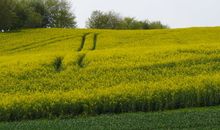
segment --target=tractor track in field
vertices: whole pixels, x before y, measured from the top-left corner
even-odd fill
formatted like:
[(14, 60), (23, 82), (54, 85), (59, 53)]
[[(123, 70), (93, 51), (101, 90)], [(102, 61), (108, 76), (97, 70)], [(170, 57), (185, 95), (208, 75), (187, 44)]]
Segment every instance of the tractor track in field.
[(58, 42), (65, 41), (63, 40), (68, 40), (74, 38), (78, 37), (77, 36), (65, 35), (64, 36), (60, 36), (47, 39), (35, 42), (30, 43), (28, 44), (13, 48), (6, 50), (7, 51), (10, 53), (17, 52), (25, 51), (28, 50), (37, 48), (52, 44), (54, 44)]
[(68, 35), (62, 36), (64, 35), (60, 36), (54, 37), (51, 38), (42, 40), (36, 41), (26, 44), (16, 47), (9, 49), (6, 50), (8, 51), (12, 51), (17, 50), (28, 47), (41, 43), (43, 43), (51, 41), (55, 39), (63, 38), (64, 37), (70, 36), (72, 35)]
[(93, 48), (92, 46), (91, 50), (95, 50), (97, 45), (97, 41), (99, 34), (100, 33), (95, 33), (93, 39)]
[(82, 36), (82, 40), (79, 48), (78, 51), (79, 52), (83, 50), (86, 40), (86, 37), (91, 33), (86, 33)]
[[(79, 56), (77, 59), (77, 63), (80, 68), (82, 68), (86, 66), (83, 64), (84, 60), (86, 57), (87, 53), (85, 52), (86, 53), (81, 53), (77, 56)], [(84, 48), (87, 36), (91, 34), (92, 33), (86, 33), (82, 36), (82, 40), (80, 46), (78, 50), (78, 52), (82, 52), (82, 51)], [(98, 33), (94, 33), (93, 36), (93, 45), (91, 49), (88, 49), (92, 51), (96, 50), (97, 44), (98, 35), (100, 35)]]
[[(91, 34), (92, 33), (85, 33), (82, 37), (81, 43), (77, 51), (78, 53), (77, 60), (76, 58), (76, 63), (78, 67), (83, 68), (85, 67), (84, 61), (86, 57), (88, 52), (83, 52), (84, 48), (87, 38), (87, 36)], [(63, 57), (56, 57), (56, 58), (53, 63), (54, 68), (55, 72), (56, 72), (60, 73), (58, 72), (62, 71)], [(88, 49), (88, 51), (92, 51), (96, 50), (97, 44), (98, 35), (99, 35), (98, 33), (94, 33), (93, 36), (93, 43), (92, 48)], [(64, 37), (66, 38), (54, 40), (49, 42), (47, 42), (43, 44), (38, 45), (38, 46), (42, 46), (42, 45), (46, 44), (46, 45), (54, 43), (54, 41), (58, 42), (59, 41), (65, 40), (73, 37)], [(26, 48), (22, 50), (28, 49)], [(31, 47), (33, 47), (32, 45)]]
[(83, 68), (84, 66), (83, 62), (86, 56), (86, 53), (82, 53), (81, 55), (80, 53), (77, 59), (77, 63), (80, 68)]

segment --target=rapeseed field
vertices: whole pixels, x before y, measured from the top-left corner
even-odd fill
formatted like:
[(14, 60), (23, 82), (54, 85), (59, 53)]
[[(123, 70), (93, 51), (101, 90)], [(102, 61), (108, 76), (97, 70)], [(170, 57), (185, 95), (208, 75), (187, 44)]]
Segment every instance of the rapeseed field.
[(212, 28), (199, 28), (177, 29), (137, 31), (119, 30), (98, 30), (76, 29), (25, 29), (18, 32), (4, 33), (0, 33), (0, 121), (7, 121), (56, 117), (66, 116), (89, 115), (143, 111), (143, 112), (203, 106), (211, 106), (220, 105), (220, 27), (214, 27)]

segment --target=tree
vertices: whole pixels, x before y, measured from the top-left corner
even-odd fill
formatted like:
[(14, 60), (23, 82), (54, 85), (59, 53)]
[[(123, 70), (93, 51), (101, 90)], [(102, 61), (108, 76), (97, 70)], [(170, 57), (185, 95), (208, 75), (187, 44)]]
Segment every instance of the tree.
[(166, 25), (164, 25), (159, 21), (153, 21), (155, 22), (151, 22), (149, 26), (149, 29), (163, 29), (170, 28)]
[(93, 11), (91, 15), (86, 24), (87, 27), (89, 28), (106, 29), (119, 29), (120, 25), (122, 20), (119, 14), (112, 11), (107, 12), (97, 11)]
[(15, 12), (18, 19), (16, 23), (16, 28), (20, 28), (24, 27), (27, 28), (31, 28), (42, 27), (42, 18), (41, 14), (35, 11), (35, 9), (32, 4), (33, 0), (20, 0), (20, 1), (18, 0), (15, 7)]
[(34, 17), (34, 20), (31, 22), (34, 22), (34, 25), (37, 25), (34, 27), (47, 27), (48, 22), (49, 22), (47, 17), (49, 14), (49, 12), (45, 4), (45, 0), (29, 0), (29, 8), (30, 6), (33, 12), (34, 13), (30, 15), (30, 17)]
[(144, 21), (139, 21), (132, 17), (125, 17), (122, 22), (123, 23), (122, 26), (123, 29), (145, 29), (148, 27), (144, 27), (148, 25), (145, 21), (143, 22)]
[(133, 17), (121, 17), (120, 14), (113, 11), (106, 12), (98, 11), (93, 11), (90, 17), (86, 23), (87, 28), (100, 29), (161, 29), (168, 28), (168, 26), (164, 25), (159, 21), (155, 21), (151, 22), (147, 20), (141, 21), (142, 20), (137, 20)]
[(75, 16), (71, 13), (69, 3), (65, 0), (47, 0), (46, 3), (46, 7), (48, 12), (47, 13), (46, 17), (48, 22), (47, 26), (49, 27), (66, 28), (74, 28), (76, 27)]
[(0, 29), (7, 30), (23, 28), (53, 27), (62, 28), (75, 28), (76, 26), (75, 17), (71, 11), (70, 10), (70, 4), (65, 0), (0, 0)]
[(0, 3), (0, 30), (10, 30), (14, 28), (14, 24), (16, 23), (17, 19), (16, 13), (14, 11), (15, 7), (14, 6), (14, 1), (12, 0), (1, 0)]
[(149, 20), (146, 20), (142, 21), (142, 29), (150, 29), (150, 21)]

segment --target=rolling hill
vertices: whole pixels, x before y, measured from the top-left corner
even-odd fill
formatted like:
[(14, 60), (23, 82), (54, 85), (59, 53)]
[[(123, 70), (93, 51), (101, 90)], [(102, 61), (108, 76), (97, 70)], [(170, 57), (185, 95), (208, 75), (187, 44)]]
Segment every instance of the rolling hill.
[(110, 30), (50, 29), (26, 29), (18, 32), (4, 33), (0, 33), (0, 121), (10, 121), (26, 119), (35, 119), (67, 116), (88, 115), (93, 115), (111, 113), (135, 112), (140, 111), (144, 112), (193, 107), (199, 107), (220, 105), (220, 36), (220, 27), (213, 28), (197, 28), (142, 31)]

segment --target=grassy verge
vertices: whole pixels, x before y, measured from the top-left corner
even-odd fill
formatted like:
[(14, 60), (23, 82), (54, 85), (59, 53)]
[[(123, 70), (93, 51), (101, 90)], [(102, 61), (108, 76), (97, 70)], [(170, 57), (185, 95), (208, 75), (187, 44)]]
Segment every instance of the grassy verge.
[(188, 129), (186, 130), (193, 129), (208, 129), (206, 130), (216, 129), (216, 130), (220, 128), (220, 106), (216, 107), (196, 108), (190, 109), (186, 109), (167, 111), (162, 112), (142, 113), (130, 113), (115, 115), (104, 115), (93, 117), (80, 117), (71, 119), (41, 120), (30, 121), (14, 122), (0, 123), (0, 129), (9, 130), (7, 129), (14, 130), (44, 130), (68, 130), (72, 129), (77, 130), (116, 130), (132, 130), (151, 129), (149, 130), (158, 129)]

